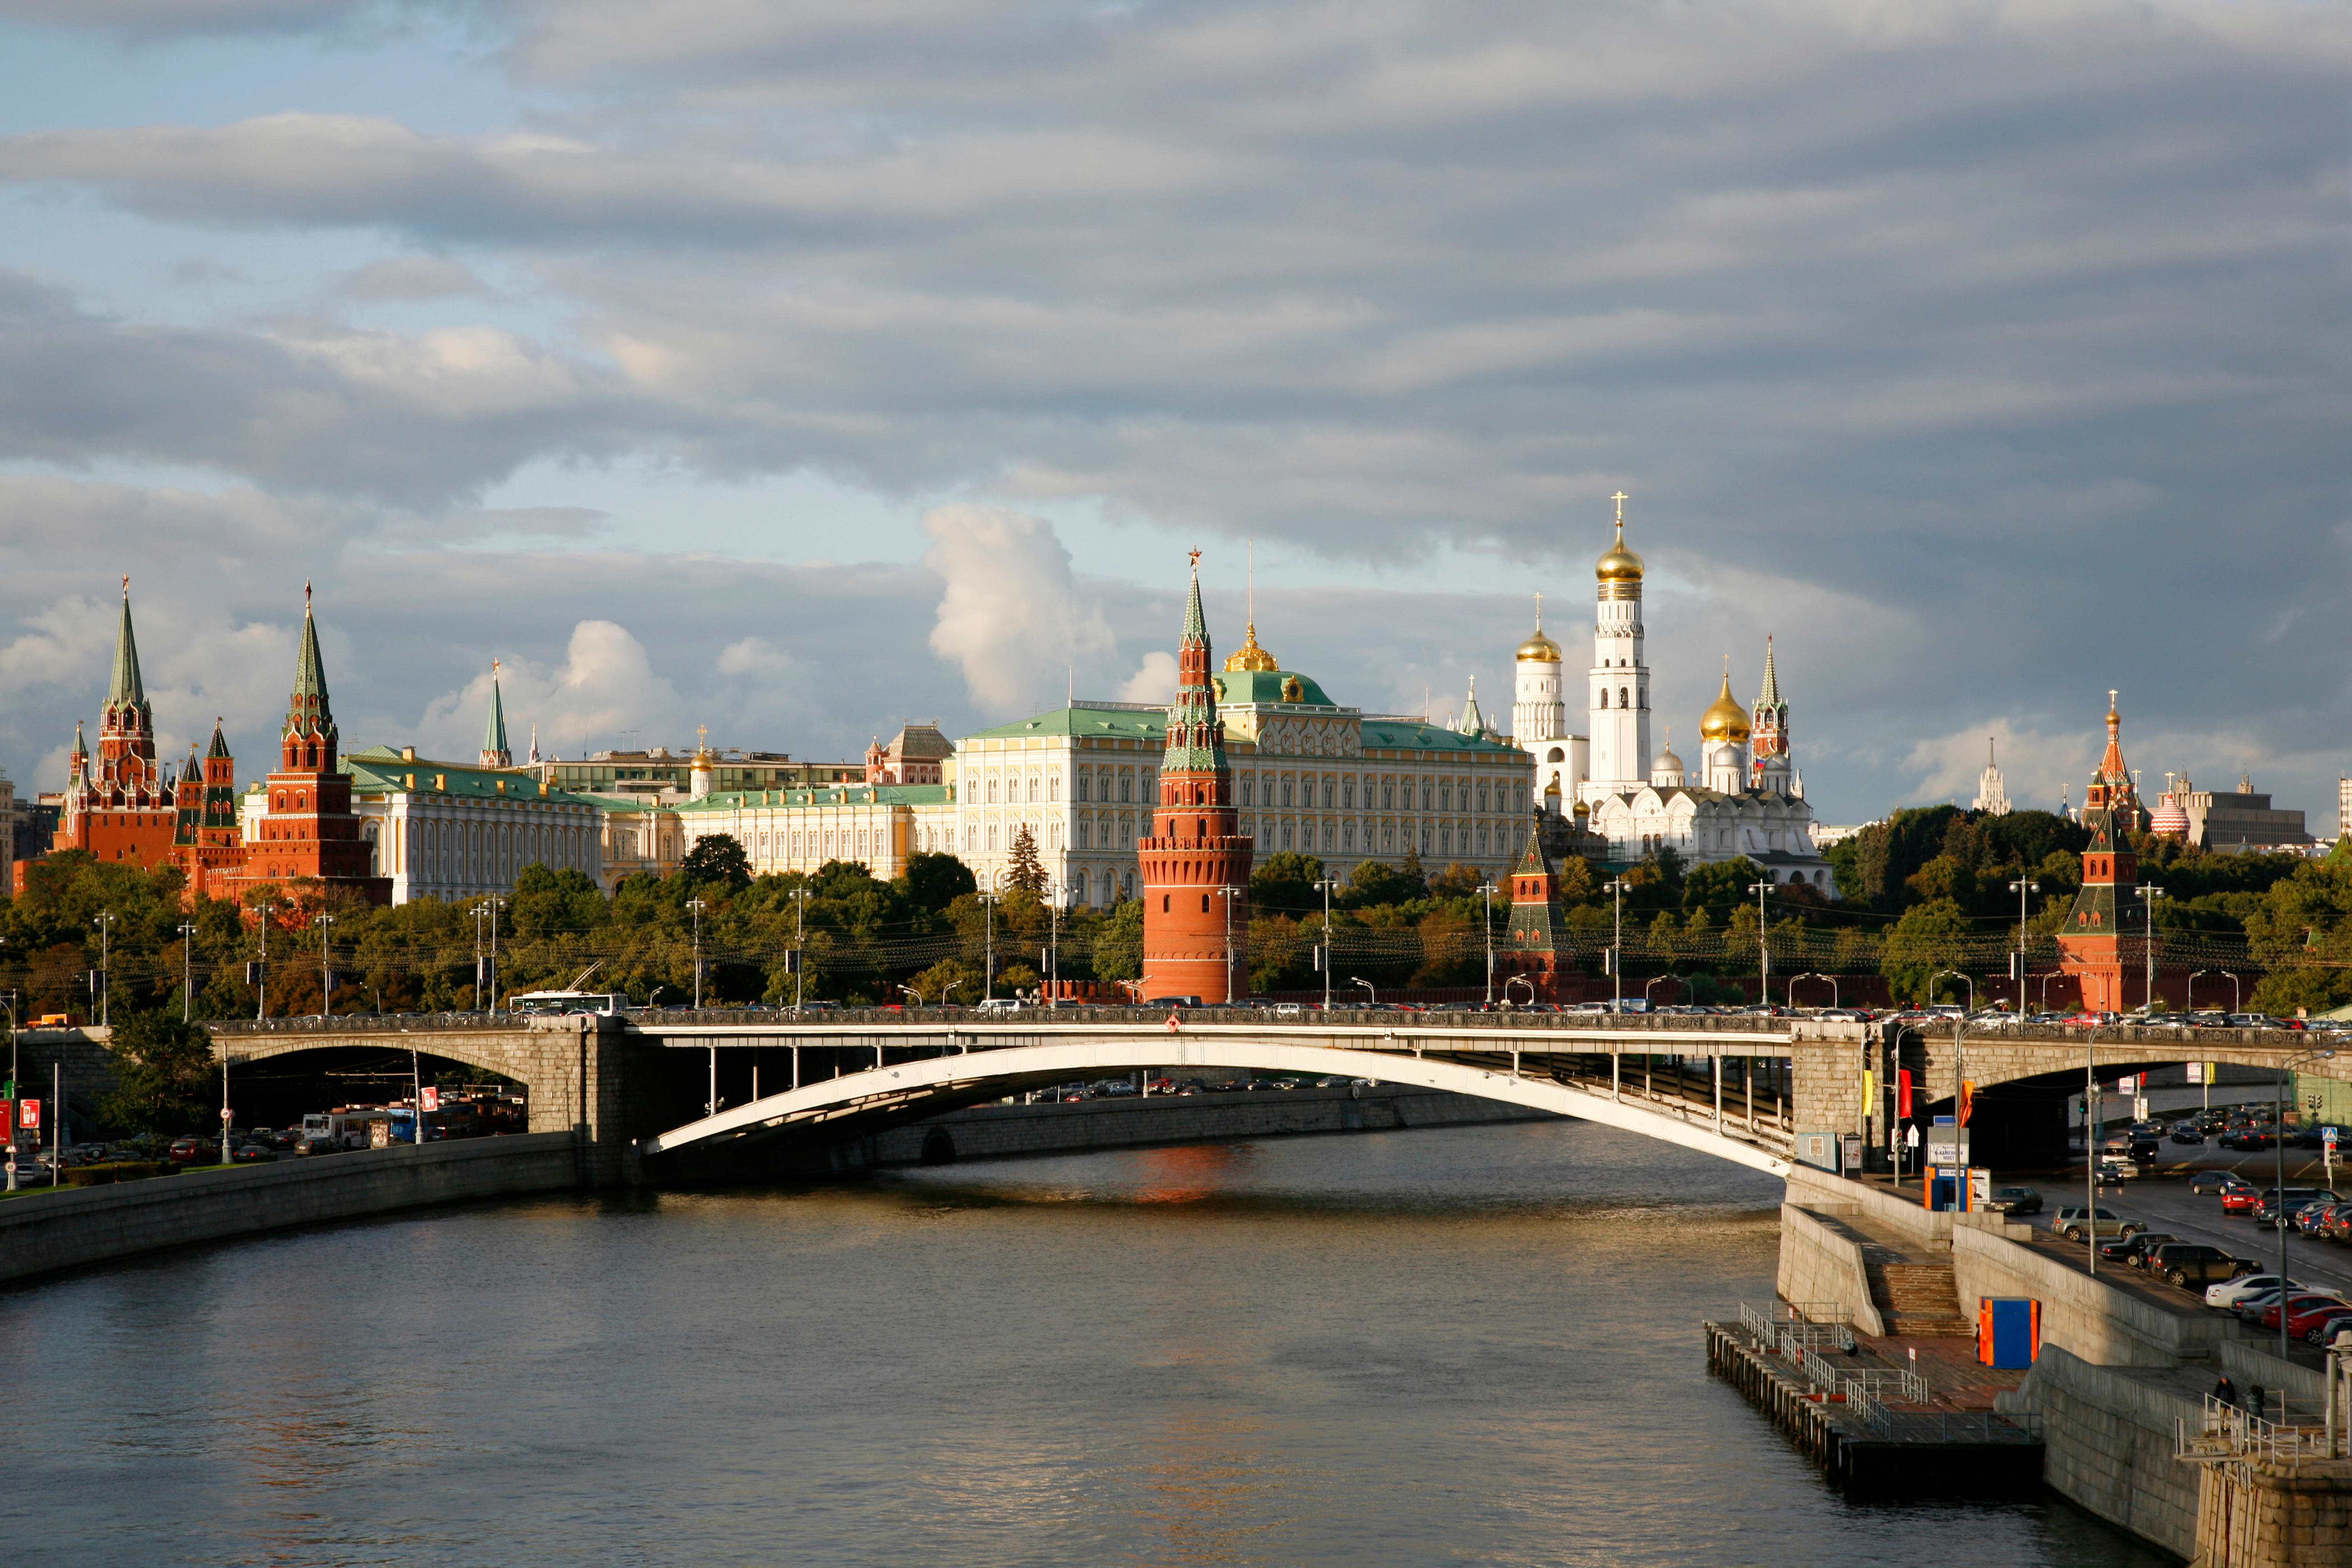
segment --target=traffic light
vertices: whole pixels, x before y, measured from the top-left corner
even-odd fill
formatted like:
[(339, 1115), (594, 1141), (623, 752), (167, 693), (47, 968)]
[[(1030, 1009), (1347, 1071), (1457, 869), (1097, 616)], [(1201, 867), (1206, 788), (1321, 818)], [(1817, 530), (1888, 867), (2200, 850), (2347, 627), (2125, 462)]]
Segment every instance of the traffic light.
[(264, 983), (266, 976), (266, 964), (259, 961), (249, 961), (245, 964), (246, 984), (250, 986), (257, 986)]

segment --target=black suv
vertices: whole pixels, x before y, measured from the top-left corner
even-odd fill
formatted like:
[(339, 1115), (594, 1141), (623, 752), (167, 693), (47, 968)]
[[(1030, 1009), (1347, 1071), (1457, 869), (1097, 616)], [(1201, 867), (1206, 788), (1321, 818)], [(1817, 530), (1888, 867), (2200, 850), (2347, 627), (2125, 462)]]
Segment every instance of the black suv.
[(1989, 1198), (1986, 1205), (1989, 1211), (2014, 1215), (2039, 1214), (2042, 1207), (2042, 1198), (2037, 1190), (2030, 1187), (2015, 1186), (1998, 1189)]
[(2202, 1244), (2174, 1242), (2155, 1248), (2144, 1264), (2150, 1275), (2188, 1289), (2254, 1273), (2262, 1267), (2252, 1261), (2234, 1258), (2219, 1247)]

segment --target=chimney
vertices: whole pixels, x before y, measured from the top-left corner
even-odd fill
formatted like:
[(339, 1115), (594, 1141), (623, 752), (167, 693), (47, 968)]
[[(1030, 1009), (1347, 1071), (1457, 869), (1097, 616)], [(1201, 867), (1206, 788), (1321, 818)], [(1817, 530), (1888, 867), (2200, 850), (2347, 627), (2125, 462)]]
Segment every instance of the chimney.
[(401, 747), (401, 754), (404, 761), (412, 763), (416, 761), (416, 748), (412, 744)]

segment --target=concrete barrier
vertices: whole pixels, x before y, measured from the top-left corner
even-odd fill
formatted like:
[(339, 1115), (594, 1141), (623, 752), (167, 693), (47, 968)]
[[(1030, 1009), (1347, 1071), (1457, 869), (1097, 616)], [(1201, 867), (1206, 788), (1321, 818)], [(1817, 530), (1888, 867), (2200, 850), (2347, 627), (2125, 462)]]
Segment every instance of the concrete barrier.
[(1956, 1289), (1964, 1312), (1973, 1313), (1979, 1297), (2028, 1297), (2042, 1302), (2042, 1344), (2060, 1347), (2086, 1362), (2104, 1366), (2170, 1367), (2215, 1355), (2227, 1319), (2185, 1303), (2177, 1310), (2110, 1285), (2021, 1244), (1985, 1231), (1963, 1227), (1951, 1237)]
[(1940, 1250), (1948, 1244), (1956, 1218), (1968, 1218), (1947, 1212), (1929, 1212), (1917, 1204), (1883, 1189), (1805, 1166), (1793, 1166), (1788, 1178), (1787, 1201), (1825, 1214), (1853, 1214), (1894, 1229), (1925, 1250)]
[(470, 1140), (184, 1173), (121, 1184), (34, 1194), (0, 1203), (0, 1282), (180, 1246), (438, 1203), (570, 1188), (583, 1184), (579, 1144), (571, 1133), (556, 1132)]
[(1822, 1223), (1816, 1215), (1792, 1204), (1781, 1205), (1781, 1235), (1776, 1289), (1783, 1300), (1793, 1302), (1841, 1301), (1853, 1326), (1863, 1333), (1881, 1338), (1888, 1331), (1873, 1300), (1864, 1258), (1858, 1244)]

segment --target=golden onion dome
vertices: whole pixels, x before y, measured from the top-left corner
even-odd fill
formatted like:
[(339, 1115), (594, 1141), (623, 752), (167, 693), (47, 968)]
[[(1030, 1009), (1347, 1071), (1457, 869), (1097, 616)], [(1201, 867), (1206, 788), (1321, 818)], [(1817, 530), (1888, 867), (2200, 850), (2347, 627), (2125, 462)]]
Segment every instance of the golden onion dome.
[(1538, 629), (1517, 649), (1516, 659), (1521, 662), (1540, 662), (1559, 663), (1563, 661), (1562, 652), (1558, 644)]
[(1748, 716), (1732, 696), (1727, 671), (1720, 695), (1702, 715), (1701, 732), (1703, 741), (1711, 744), (1723, 742), (1746, 743), (1751, 735)]
[(1596, 579), (1602, 584), (1616, 583), (1639, 584), (1643, 579), (1646, 569), (1643, 559), (1624, 544), (1621, 521), (1613, 544), (1596, 563)]
[(1229, 672), (1256, 672), (1274, 671), (1279, 668), (1278, 660), (1257, 643), (1253, 618), (1248, 624), (1244, 647), (1227, 658), (1223, 668)]

